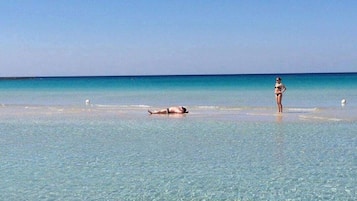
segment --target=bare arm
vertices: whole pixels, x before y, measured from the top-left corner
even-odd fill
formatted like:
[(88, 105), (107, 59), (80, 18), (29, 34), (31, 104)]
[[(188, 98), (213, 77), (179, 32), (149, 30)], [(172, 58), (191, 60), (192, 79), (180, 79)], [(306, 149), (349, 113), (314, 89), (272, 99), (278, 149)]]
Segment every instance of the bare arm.
[(287, 88), (286, 89), (285, 85), (282, 85), (281, 93), (282, 91), (282, 93), (285, 92)]

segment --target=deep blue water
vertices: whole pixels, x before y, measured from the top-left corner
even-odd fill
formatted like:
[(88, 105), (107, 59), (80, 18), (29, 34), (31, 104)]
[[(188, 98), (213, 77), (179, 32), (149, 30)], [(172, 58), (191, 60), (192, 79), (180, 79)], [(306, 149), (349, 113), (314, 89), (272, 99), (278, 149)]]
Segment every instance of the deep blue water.
[(278, 76), (282, 77), (284, 82), (291, 87), (300, 89), (305, 88), (331, 87), (346, 88), (357, 87), (357, 73), (314, 73), (312, 74), (250, 74), (228, 75), (188, 75), (166, 76), (114, 76), (92, 77), (44, 77), (4, 79), (0, 79), (0, 89), (4, 90), (11, 89), (71, 89), (77, 90), (78, 89), (150, 89), (179, 89), (183, 88), (196, 89), (226, 88), (237, 89), (244, 89), (267, 88), (274, 84), (274, 79)]

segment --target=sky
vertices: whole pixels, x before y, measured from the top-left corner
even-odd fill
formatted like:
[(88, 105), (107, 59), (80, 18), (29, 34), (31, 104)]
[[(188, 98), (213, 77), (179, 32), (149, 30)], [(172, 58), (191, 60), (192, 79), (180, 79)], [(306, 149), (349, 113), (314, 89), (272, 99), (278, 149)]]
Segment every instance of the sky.
[(0, 2), (0, 77), (57, 76), (175, 75), (180, 74), (241, 74), (286, 73), (345, 72), (357, 72), (357, 1), (353, 0), (245, 0), (92, 0), (8, 0)]

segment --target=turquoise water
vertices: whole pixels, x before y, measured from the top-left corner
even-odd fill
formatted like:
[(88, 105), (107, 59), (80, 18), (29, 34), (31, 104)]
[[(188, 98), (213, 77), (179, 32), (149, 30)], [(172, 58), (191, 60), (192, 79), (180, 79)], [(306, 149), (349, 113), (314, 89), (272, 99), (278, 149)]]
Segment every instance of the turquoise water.
[[(166, 105), (209, 106), (251, 107), (271, 107), (276, 104), (272, 92), (275, 81), (275, 75), (226, 75), (224, 76), (170, 76), (102, 77), (64, 78), (40, 78), (30, 79), (0, 80), (0, 103), (5, 104), (36, 105), (82, 105), (86, 99), (90, 99), (93, 104), (114, 105), (144, 105), (160, 107)], [(288, 107), (331, 107), (340, 106), (341, 99), (347, 99), (351, 107), (355, 107), (357, 100), (356, 94), (357, 82), (357, 74), (353, 73), (345, 74), (295, 74), (281, 75), (288, 90), (284, 98), (284, 104)]]
[[(64, 78), (44, 78), (13, 80), (0, 80), (0, 179), (0, 200), (355, 200), (357, 196), (357, 137), (356, 133), (357, 127), (357, 74), (294, 74), (281, 76), (288, 89), (284, 95), (285, 113), (277, 116), (273, 91), (275, 75), (197, 76)], [(147, 109), (184, 104), (191, 112), (185, 116), (169, 115), (148, 115)], [(340, 103), (342, 97), (348, 101), (343, 108)], [(91, 99), (91, 105), (85, 105), (85, 99)]]

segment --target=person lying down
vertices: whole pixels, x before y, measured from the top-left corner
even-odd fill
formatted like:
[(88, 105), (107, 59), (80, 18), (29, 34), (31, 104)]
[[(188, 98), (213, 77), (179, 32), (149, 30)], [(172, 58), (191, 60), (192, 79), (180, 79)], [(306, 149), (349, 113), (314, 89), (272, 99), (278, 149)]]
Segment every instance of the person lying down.
[(152, 114), (184, 114), (189, 112), (185, 107), (181, 106), (176, 106), (178, 107), (170, 107), (165, 109), (150, 111), (152, 110), (148, 110), (149, 113)]

